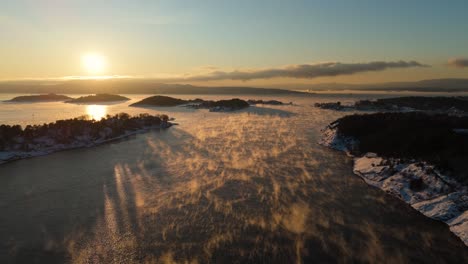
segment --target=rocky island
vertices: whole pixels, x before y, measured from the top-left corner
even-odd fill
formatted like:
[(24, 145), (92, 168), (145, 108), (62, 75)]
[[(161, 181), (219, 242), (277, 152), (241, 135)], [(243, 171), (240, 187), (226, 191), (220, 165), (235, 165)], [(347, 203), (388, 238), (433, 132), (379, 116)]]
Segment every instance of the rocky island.
[(463, 117), (445, 114), (431, 114), (420, 112), (407, 112), (405, 113), (379, 113), (364, 115), (350, 115), (339, 119), (329, 125), (324, 131), (324, 135), (320, 144), (345, 152), (354, 157), (354, 173), (363, 178), (365, 182), (401, 199), (423, 214), (431, 218), (442, 221), (449, 225), (451, 231), (462, 239), (464, 243), (468, 246), (468, 163), (468, 117)]
[(0, 125), (0, 164), (10, 161), (31, 157), (44, 155), (55, 152), (69, 149), (93, 146), (139, 133), (155, 128), (167, 128), (171, 126), (168, 115), (157, 115), (141, 114), (137, 116), (131, 116), (125, 113), (121, 113), (113, 116), (108, 116), (98, 121), (90, 120), (85, 116), (83, 117), (65, 120), (59, 120), (53, 123), (33, 126), (29, 125), (23, 129), (20, 125)]
[(348, 110), (371, 111), (392, 111), (396, 112), (401, 111), (413, 111), (415, 110), (457, 114), (458, 113), (468, 113), (468, 97), (435, 97), (413, 96), (409, 96), (407, 97), (386, 98), (374, 100), (361, 100), (349, 105), (344, 105), (340, 102), (320, 103), (316, 103), (315, 107), (334, 110)]
[(113, 102), (126, 101), (131, 100), (128, 98), (123, 96), (111, 94), (97, 94), (95, 95), (84, 96), (74, 99), (73, 99), (66, 101), (66, 103), (83, 104), (87, 104), (106, 103)]
[(47, 102), (57, 102), (70, 100), (73, 98), (64, 95), (60, 95), (51, 93), (51, 94), (30, 95), (24, 96), (18, 96), (6, 101), (7, 102), (26, 103)]

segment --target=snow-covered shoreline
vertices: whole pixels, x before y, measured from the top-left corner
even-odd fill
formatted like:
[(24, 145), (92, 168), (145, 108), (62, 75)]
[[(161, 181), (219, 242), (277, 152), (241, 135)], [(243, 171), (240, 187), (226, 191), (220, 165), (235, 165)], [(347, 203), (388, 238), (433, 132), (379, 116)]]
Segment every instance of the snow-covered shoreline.
[(41, 148), (30, 151), (0, 151), (0, 165), (5, 163), (19, 160), (29, 158), (48, 155), (56, 152), (75, 149), (82, 148), (87, 148), (96, 146), (126, 138), (130, 136), (147, 132), (153, 129), (163, 128), (167, 128), (173, 125), (172, 123), (168, 123), (165, 125), (148, 126), (137, 130), (127, 131), (123, 134), (119, 136), (111, 138), (94, 140), (95, 141), (89, 140), (75, 141), (69, 144), (56, 144), (52, 146), (46, 147)]
[(338, 150), (343, 151), (354, 158), (354, 165), (353, 172), (360, 177), (368, 184), (378, 188), (404, 201), (426, 216), (433, 219), (441, 221), (447, 224), (452, 232), (456, 235), (468, 246), (468, 187), (462, 185), (455, 180), (442, 174), (436, 170), (434, 166), (426, 162), (406, 161), (398, 159), (386, 159), (378, 156), (374, 153), (368, 153), (360, 157), (354, 157), (350, 151), (357, 147), (359, 142), (352, 138), (338, 135), (336, 127), (332, 124), (323, 130), (323, 136), (319, 144)]

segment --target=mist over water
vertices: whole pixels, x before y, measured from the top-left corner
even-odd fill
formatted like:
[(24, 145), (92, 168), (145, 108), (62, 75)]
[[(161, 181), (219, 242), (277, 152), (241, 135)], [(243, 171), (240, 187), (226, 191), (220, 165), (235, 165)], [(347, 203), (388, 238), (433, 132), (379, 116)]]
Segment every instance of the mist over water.
[[(180, 107), (146, 109), (125, 107), (141, 97), (133, 97), (131, 102), (104, 107), (106, 113), (167, 113), (180, 124), (165, 130), (156, 130), (117, 142), (92, 148), (67, 151), (41, 157), (0, 165), (0, 262), (19, 261), (73, 262), (78, 263), (124, 263), (159, 262), (163, 263), (250, 262), (282, 263), (325, 262), (375, 262), (379, 263), (430, 262), (465, 262), (468, 258), (467, 247), (451, 233), (446, 225), (426, 218), (402, 202), (366, 184), (352, 173), (352, 160), (343, 154), (319, 146), (320, 129), (341, 116), (349, 114), (317, 109), (312, 106), (317, 101), (340, 100), (344, 102), (357, 99), (335, 96), (306, 98), (294, 97), (274, 98), (286, 102), (293, 101), (296, 105), (255, 107), (232, 113), (214, 113)], [(1, 123), (30, 122), (33, 112), (36, 124), (86, 114), (86, 107), (59, 103), (23, 105), (20, 119), (14, 120), (7, 113), (16, 105), (0, 106)], [(101, 113), (104, 108), (96, 106), (95, 112)]]

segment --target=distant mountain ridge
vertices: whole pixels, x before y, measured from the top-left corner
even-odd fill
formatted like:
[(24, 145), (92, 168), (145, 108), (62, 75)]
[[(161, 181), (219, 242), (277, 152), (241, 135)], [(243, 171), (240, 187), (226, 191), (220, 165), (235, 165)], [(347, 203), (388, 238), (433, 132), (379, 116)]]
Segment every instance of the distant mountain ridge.
[(403, 91), (426, 92), (468, 92), (468, 78), (448, 78), (444, 79), (432, 79), (413, 82), (394, 82), (370, 84), (357, 84), (335, 83), (307, 84), (299, 84), (297, 85), (291, 84), (281, 86), (288, 89), (302, 90), (319, 91), (331, 90), (330, 91), (348, 90), (369, 91)]
[(272, 94), (305, 94), (301, 92), (283, 89), (271, 88), (239, 87), (210, 87), (196, 86), (185, 84), (169, 84), (157, 83), (146, 80), (119, 80), (80, 80), (58, 81), (20, 81), (0, 82), (0, 93), (33, 93), (80, 94), (92, 94), (101, 93), (124, 94), (228, 94), (232, 95), (249, 94), (259, 94), (263, 95)]
[(257, 94), (262, 95), (275, 94), (279, 95), (288, 94), (304, 95), (304, 92), (353, 90), (358, 91), (402, 91), (425, 92), (468, 92), (468, 78), (448, 78), (444, 79), (432, 79), (413, 82), (396, 82), (369, 84), (324, 83), (316, 84), (277, 84), (262, 88), (257, 87), (233, 86), (207, 87), (209, 86), (196, 86), (188, 84), (171, 84), (159, 83), (155, 80), (147, 79), (119, 79), (97, 80), (56, 80), (42, 81), (38, 80), (12, 81), (0, 81), (0, 93), (30, 93), (45, 94), (49, 93), (64, 94), (89, 94), (102, 93), (125, 94), (220, 94), (240, 95), (242, 94)]

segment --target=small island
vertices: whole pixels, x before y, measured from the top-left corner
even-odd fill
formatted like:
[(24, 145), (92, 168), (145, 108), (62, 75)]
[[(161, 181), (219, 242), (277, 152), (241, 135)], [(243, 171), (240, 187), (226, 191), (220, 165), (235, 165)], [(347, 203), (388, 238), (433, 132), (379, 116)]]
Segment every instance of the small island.
[(23, 129), (20, 125), (0, 125), (0, 164), (10, 161), (31, 157), (38, 156), (69, 149), (94, 146), (114, 140), (123, 138), (133, 134), (144, 132), (154, 128), (169, 128), (171, 124), (167, 115), (157, 115), (141, 114), (137, 116), (131, 116), (125, 113), (121, 113), (113, 116), (108, 116), (98, 121), (90, 120), (85, 116), (78, 118), (57, 121), (49, 124), (27, 126)]
[(468, 117), (445, 114), (432, 114), (421, 112), (415, 112), (395, 113), (391, 112), (362, 115), (350, 115), (339, 119), (329, 125), (323, 132), (321, 144), (345, 152), (354, 157), (354, 173), (363, 178), (365, 182), (401, 199), (426, 216), (447, 223), (452, 231), (468, 245), (468, 162)]
[[(284, 105), (286, 104), (282, 102), (277, 100), (258, 100), (250, 99), (246, 101), (251, 105), (255, 105), (259, 104), (266, 105)], [(291, 102), (287, 104), (290, 104), (291, 106), (292, 102)]]
[(198, 109), (202, 108), (203, 109), (209, 109), (210, 112), (227, 112), (234, 111), (249, 107), (250, 105), (246, 101), (239, 99), (236, 98), (228, 100), (210, 101), (204, 101), (200, 103), (191, 105), (188, 106), (190, 107)]
[[(156, 95), (156, 96), (149, 97), (142, 100), (138, 102), (132, 104), (129, 106), (148, 106), (165, 107), (169, 107), (182, 105), (190, 103), (194, 101), (175, 98), (167, 96)], [(202, 101), (204, 100), (199, 99)]]
[(97, 94), (95, 95), (84, 96), (74, 99), (73, 99), (66, 101), (66, 103), (83, 104), (89, 104), (104, 103), (115, 102), (126, 101), (131, 100), (128, 98), (123, 96), (111, 94)]
[(320, 103), (316, 103), (313, 105), (317, 108), (340, 111), (345, 110), (354, 110), (354, 106), (352, 105), (346, 105), (348, 106), (342, 105), (343, 104), (339, 101), (337, 102), (332, 102)]
[(464, 113), (468, 112), (468, 97), (435, 97), (413, 96), (409, 96), (407, 97), (386, 98), (374, 100), (361, 100), (349, 105), (344, 105), (340, 102), (320, 103), (316, 103), (315, 107), (340, 111), (347, 110), (370, 111), (392, 111), (396, 112), (401, 111), (412, 111), (416, 110), (421, 111), (425, 111), (449, 113)]
[(51, 94), (30, 95), (24, 96), (18, 96), (6, 101), (6, 102), (27, 103), (48, 102), (57, 102), (70, 100), (73, 98), (64, 95), (60, 95), (51, 93)]

